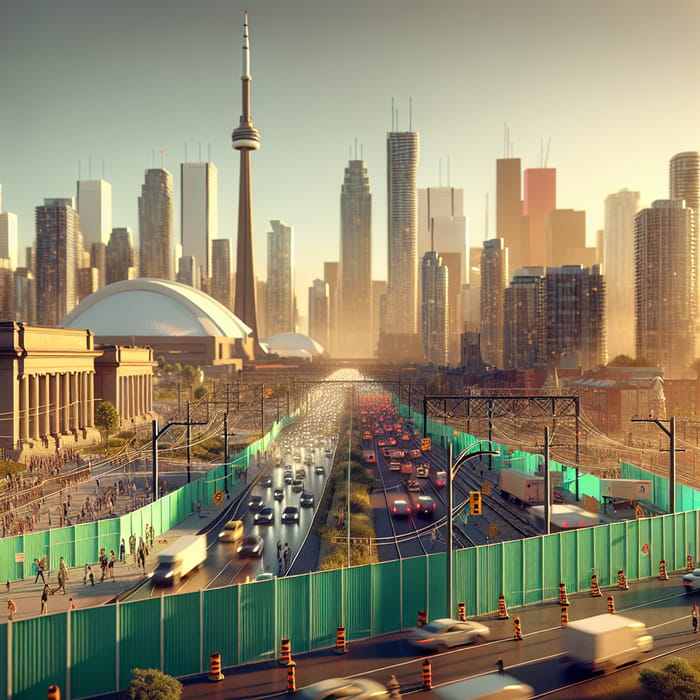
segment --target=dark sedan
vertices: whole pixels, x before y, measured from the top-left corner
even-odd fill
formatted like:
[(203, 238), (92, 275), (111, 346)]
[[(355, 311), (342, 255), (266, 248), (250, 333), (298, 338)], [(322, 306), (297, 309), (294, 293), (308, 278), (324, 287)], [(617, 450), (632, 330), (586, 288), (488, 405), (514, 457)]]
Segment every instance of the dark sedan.
[(273, 508), (269, 507), (263, 507), (260, 511), (255, 514), (254, 519), (255, 524), (274, 524), (274, 512)]
[(237, 550), (239, 557), (261, 557), (262, 555), (264, 545), (264, 541), (262, 537), (257, 535), (249, 535), (244, 538)]
[(284, 508), (282, 513), (281, 520), (283, 524), (293, 524), (299, 522), (299, 511), (297, 507), (292, 506), (288, 506)]

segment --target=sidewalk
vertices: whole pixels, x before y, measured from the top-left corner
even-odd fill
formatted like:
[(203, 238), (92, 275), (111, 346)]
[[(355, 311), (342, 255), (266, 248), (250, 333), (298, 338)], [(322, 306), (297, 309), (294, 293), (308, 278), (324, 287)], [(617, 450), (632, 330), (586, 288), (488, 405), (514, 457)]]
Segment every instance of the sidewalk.
[[(114, 568), (114, 580), (107, 578), (100, 583), (101, 571), (98, 563), (91, 563), (95, 582), (94, 587), (89, 584), (83, 585), (83, 566), (69, 569), (69, 575), (66, 585), (66, 593), (56, 593), (48, 597), (49, 614), (68, 611), (71, 597), (76, 608), (94, 607), (114, 602), (117, 597), (145, 579), (127, 550), (125, 563), (116, 562)], [(9, 592), (4, 584), (0, 586), (0, 619), (7, 620), (8, 608), (8, 600), (12, 599), (18, 607), (14, 619), (19, 620), (39, 616), (41, 608), (41, 595), (44, 587), (40, 577), (36, 585), (33, 578), (11, 582)], [(156, 537), (146, 559), (146, 572), (152, 572), (157, 565), (158, 553), (179, 537), (190, 534), (195, 534), (208, 524), (220, 513), (220, 509), (213, 506), (202, 508), (202, 518), (195, 513), (170, 530)], [(57, 570), (53, 570), (49, 576), (45, 574), (47, 583), (54, 590), (58, 588)]]

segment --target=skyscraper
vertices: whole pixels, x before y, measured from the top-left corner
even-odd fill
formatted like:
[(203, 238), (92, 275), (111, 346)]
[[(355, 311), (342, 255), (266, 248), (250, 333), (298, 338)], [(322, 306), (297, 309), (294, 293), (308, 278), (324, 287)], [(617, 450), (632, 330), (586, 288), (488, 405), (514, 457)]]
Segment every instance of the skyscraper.
[(366, 166), (363, 160), (350, 160), (345, 172), (340, 198), (341, 222), (339, 272), (339, 309), (338, 330), (344, 357), (371, 357), (371, 332), (369, 320), (371, 316), (371, 207), (372, 198)]
[(680, 200), (656, 200), (651, 207), (640, 211), (634, 219), (636, 356), (659, 364), (667, 377), (684, 376), (695, 356), (695, 327), (697, 316), (697, 238), (693, 210)]
[(524, 171), (524, 187), (523, 214), (526, 218), (527, 236), (523, 264), (546, 267), (549, 263), (547, 256), (547, 242), (548, 220), (549, 214), (556, 209), (556, 168), (531, 168)]
[[(254, 337), (258, 339), (258, 329), (256, 307), (256, 286), (254, 262), (252, 208), (252, 190), (250, 161), (251, 151), (260, 148), (260, 137), (258, 131), (254, 128), (250, 111), (250, 55), (248, 29), (248, 16), (246, 11), (244, 17), (244, 40), (242, 52), (242, 109), (239, 126), (232, 133), (232, 147), (240, 152), (240, 166), (239, 189), (235, 299), (234, 306), (234, 314), (251, 329)], [(256, 342), (256, 355), (261, 353)]]
[(211, 296), (228, 308), (232, 310), (232, 285), (231, 252), (230, 239), (216, 239), (212, 240), (212, 267)]
[(278, 220), (271, 222), (272, 231), (268, 232), (267, 261), (267, 301), (266, 318), (267, 337), (283, 333), (294, 332), (295, 328), (294, 277), (294, 259), (293, 228)]
[(212, 258), (211, 241), (218, 237), (218, 172), (214, 163), (182, 163), (181, 168), (181, 235), (182, 257), (192, 257), (199, 272), (192, 277), (199, 277), (203, 289), (209, 292), (209, 281), (212, 275)]
[(594, 265), (590, 269), (579, 265), (568, 265), (556, 268), (547, 268), (546, 279), (546, 359), (560, 367), (590, 369), (607, 362), (607, 354), (605, 335), (605, 284), (599, 265)]
[(323, 280), (328, 284), (329, 292), (329, 353), (338, 357), (338, 322), (337, 324), (338, 313), (339, 264), (338, 261), (324, 261), (324, 273)]
[(106, 284), (110, 284), (118, 281), (132, 279), (136, 277), (135, 257), (133, 243), (132, 233), (130, 228), (114, 228), (111, 233), (105, 256), (106, 278)]
[(326, 351), (329, 338), (328, 328), (329, 306), (329, 285), (324, 281), (316, 278), (309, 289), (309, 306), (308, 311), (309, 323), (309, 336), (322, 345)]
[(173, 280), (172, 260), (173, 181), (170, 173), (163, 169), (150, 169), (146, 171), (141, 194), (138, 200), (140, 248), (140, 277)]
[(36, 316), (38, 324), (58, 326), (66, 314), (77, 304), (77, 275), (79, 251), (79, 218), (72, 198), (64, 199), (45, 199), (43, 205), (36, 207), (35, 214), (36, 228), (36, 291), (37, 305)]
[(416, 176), (419, 154), (419, 133), (410, 132), (391, 132), (387, 134), (388, 198), (388, 274), (386, 334), (417, 334), (417, 292), (418, 284), (417, 239), (417, 205)]
[(605, 222), (603, 243), (605, 270), (607, 307), (606, 318), (609, 357), (614, 358), (622, 354), (630, 356), (635, 355), (634, 323), (634, 218), (639, 208), (640, 193), (624, 189), (607, 197), (605, 201)]
[(2, 212), (0, 209), (0, 259), (7, 259), (11, 269), (15, 269), (18, 265), (19, 246), (18, 231), (18, 219), (17, 215), (11, 212)]
[(503, 367), (504, 294), (507, 285), (508, 251), (502, 238), (483, 241), (483, 249), (481, 259), (481, 349), (483, 358), (486, 363), (499, 368)]
[(449, 317), (448, 306), (448, 268), (442, 264), (442, 260), (435, 251), (429, 251), (423, 255), (421, 281), (421, 319), (423, 347), (425, 362), (432, 365), (445, 366), (448, 362)]
[(700, 152), (682, 152), (673, 156), (670, 162), (670, 199), (684, 199), (687, 207), (693, 209), (696, 226), (698, 219), (698, 212), (700, 208)]
[[(521, 193), (521, 160), (517, 158), (504, 158), (496, 160), (496, 237), (504, 239), (504, 247), (508, 249), (508, 261), (513, 270), (525, 265), (524, 255), (526, 251)], [(484, 339), (482, 334), (481, 343), (484, 348)], [(506, 277), (510, 273), (506, 269)], [(489, 361), (485, 355), (485, 361)]]
[(572, 209), (558, 209), (550, 212), (548, 219), (548, 250), (547, 257), (550, 266), (557, 267), (567, 265), (592, 265), (596, 263), (596, 248), (586, 248), (586, 211), (576, 211)]
[(90, 250), (92, 243), (102, 243), (107, 246), (112, 228), (112, 188), (110, 183), (101, 180), (78, 180), (77, 185), (77, 208), (80, 219), (81, 232), (83, 236), (83, 243), (86, 249)]
[(516, 270), (509, 286), (505, 289), (504, 300), (504, 369), (530, 369), (544, 360), (545, 340), (545, 306), (546, 294), (544, 267), (527, 267)]

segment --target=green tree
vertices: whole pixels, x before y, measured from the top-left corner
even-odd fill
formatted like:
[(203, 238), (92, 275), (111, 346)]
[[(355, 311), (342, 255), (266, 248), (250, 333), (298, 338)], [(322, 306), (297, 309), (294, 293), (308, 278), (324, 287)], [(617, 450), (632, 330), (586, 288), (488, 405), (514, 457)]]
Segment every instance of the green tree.
[(655, 367), (657, 364), (645, 358), (633, 358), (627, 355), (621, 354), (612, 359), (607, 366), (610, 367)]
[(196, 387), (194, 391), (193, 395), (196, 400), (200, 400), (201, 399), (208, 394), (208, 391), (206, 387), (202, 385), (201, 385), (197, 387)]
[(113, 404), (109, 401), (103, 401), (95, 406), (95, 425), (103, 431), (105, 443), (108, 443), (109, 435), (115, 432), (119, 428), (120, 420), (119, 414)]
[(674, 657), (661, 669), (650, 668), (642, 670), (639, 675), (639, 681), (650, 698), (664, 698), (664, 700), (683, 700), (700, 697), (700, 674), (689, 664), (687, 660), (679, 657)]
[(132, 700), (180, 700), (182, 693), (182, 684), (176, 679), (156, 669), (144, 669), (134, 668), (132, 671), (132, 677), (130, 685), (128, 689), (128, 697)]

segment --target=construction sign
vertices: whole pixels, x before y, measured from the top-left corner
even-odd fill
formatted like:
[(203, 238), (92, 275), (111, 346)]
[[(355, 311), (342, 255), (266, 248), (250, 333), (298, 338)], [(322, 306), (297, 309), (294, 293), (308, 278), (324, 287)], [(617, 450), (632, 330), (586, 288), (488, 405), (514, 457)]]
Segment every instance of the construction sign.
[(425, 452), (431, 450), (432, 442), (431, 438), (427, 437), (421, 439), (421, 450)]

